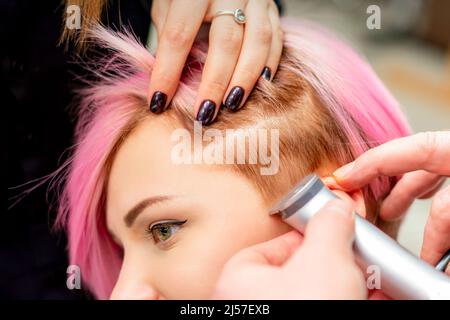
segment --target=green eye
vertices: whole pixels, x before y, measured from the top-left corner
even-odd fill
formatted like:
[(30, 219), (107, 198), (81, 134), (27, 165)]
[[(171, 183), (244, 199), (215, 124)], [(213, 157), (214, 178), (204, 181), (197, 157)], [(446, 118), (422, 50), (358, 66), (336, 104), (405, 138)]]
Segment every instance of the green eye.
[(164, 242), (168, 241), (172, 236), (187, 220), (183, 221), (177, 221), (160, 223), (150, 226), (150, 231), (155, 242), (155, 243)]

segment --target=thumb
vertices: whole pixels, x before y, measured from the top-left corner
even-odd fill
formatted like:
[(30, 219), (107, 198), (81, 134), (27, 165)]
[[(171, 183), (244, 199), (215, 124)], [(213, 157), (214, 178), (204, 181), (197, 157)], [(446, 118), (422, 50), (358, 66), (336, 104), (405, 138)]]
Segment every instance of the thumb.
[(353, 257), (352, 245), (354, 237), (354, 221), (353, 208), (351, 204), (340, 199), (336, 199), (329, 202), (311, 219), (307, 226), (304, 239), (301, 250), (292, 257), (292, 264), (297, 259), (303, 259), (305, 253), (321, 259), (322, 256), (327, 261), (333, 261), (333, 257)]
[(287, 260), (288, 260), (297, 249), (302, 241), (302, 236), (297, 230), (293, 230), (271, 240), (243, 249), (233, 256), (227, 263), (228, 267), (237, 265), (241, 266), (244, 264), (258, 264), (274, 266), (280, 266)]

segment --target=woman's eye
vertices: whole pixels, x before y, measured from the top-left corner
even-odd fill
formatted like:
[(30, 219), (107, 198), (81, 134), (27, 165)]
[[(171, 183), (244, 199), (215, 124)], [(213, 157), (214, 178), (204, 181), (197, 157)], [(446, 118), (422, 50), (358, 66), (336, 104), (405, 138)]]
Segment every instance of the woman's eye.
[(156, 243), (168, 241), (172, 236), (187, 220), (183, 221), (175, 221), (158, 223), (151, 226), (150, 227), (150, 232), (155, 242)]

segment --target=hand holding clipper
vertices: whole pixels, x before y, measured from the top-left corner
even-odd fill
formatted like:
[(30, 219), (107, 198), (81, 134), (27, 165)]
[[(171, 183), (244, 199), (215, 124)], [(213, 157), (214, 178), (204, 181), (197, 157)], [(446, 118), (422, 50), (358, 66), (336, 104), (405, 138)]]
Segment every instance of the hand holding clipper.
[[(361, 268), (365, 272), (368, 266), (375, 265), (379, 267), (381, 272), (381, 290), (394, 299), (450, 299), (450, 278), (415, 256), (405, 249), (375, 226), (356, 214), (354, 249), (357, 258), (357, 262)], [(317, 175), (313, 174), (306, 177), (290, 192), (271, 209), (271, 214), (281, 214), (284, 221), (296, 229), (303, 233), (310, 219), (329, 201), (338, 197), (324, 185)]]

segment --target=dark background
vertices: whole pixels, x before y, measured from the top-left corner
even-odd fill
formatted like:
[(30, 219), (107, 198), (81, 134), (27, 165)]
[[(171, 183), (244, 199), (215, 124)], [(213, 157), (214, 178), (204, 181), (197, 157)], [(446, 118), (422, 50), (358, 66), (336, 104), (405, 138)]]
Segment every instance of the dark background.
[[(4, 210), (1, 214), (0, 251), (0, 299), (71, 299), (89, 297), (81, 290), (68, 290), (66, 286), (66, 269), (68, 265), (66, 255), (66, 240), (64, 234), (49, 232), (55, 217), (55, 211), (50, 209), (46, 199), (47, 183), (38, 188), (8, 210), (12, 198), (27, 188), (7, 189), (44, 176), (54, 171), (67, 158), (67, 152), (63, 155), (64, 151), (72, 145), (72, 132), (75, 120), (68, 109), (73, 97), (73, 89), (79, 85), (75, 79), (75, 75), (82, 75), (83, 71), (74, 62), (76, 58), (74, 50), (70, 47), (66, 52), (63, 46), (57, 46), (63, 23), (62, 19), (64, 10), (61, 0), (34, 1), (30, 0), (0, 0), (0, 38), (2, 43), (0, 51), (1, 83), (0, 99), (2, 112), (6, 112), (7, 117), (2, 116), (6, 124), (6, 151), (3, 155), (6, 160), (6, 178), (4, 188), (7, 192)], [(111, 1), (103, 22), (112, 27), (119, 25), (119, 11), (123, 23), (131, 26), (136, 34), (145, 43), (150, 22), (150, 1)]]

